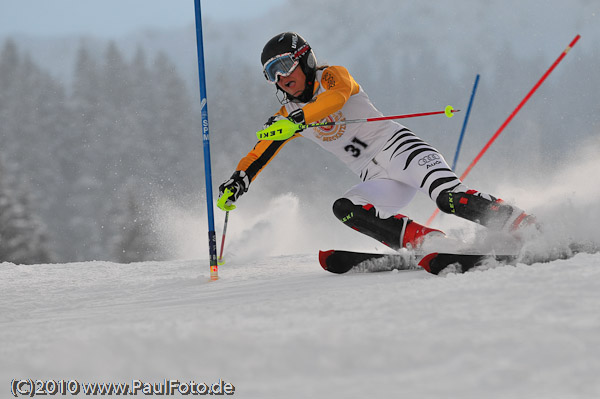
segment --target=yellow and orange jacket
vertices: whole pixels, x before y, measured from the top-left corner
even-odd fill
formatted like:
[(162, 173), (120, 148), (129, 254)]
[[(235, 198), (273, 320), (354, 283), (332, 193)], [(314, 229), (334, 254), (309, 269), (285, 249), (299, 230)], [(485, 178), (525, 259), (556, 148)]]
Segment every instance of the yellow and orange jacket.
[[(303, 137), (313, 141), (335, 155), (359, 176), (361, 171), (381, 150), (394, 133), (404, 127), (392, 120), (369, 123), (359, 123), (309, 128), (285, 141), (259, 141), (251, 151), (240, 160), (236, 170), (245, 171), (252, 181), (274, 157), (285, 144), (298, 137)], [(362, 88), (349, 73), (347, 69), (341, 66), (330, 66), (323, 70), (317, 71), (313, 98), (308, 103), (290, 102), (282, 106), (275, 115), (287, 116), (296, 109), (302, 108), (306, 123), (337, 121), (378, 117), (383, 114), (375, 108)]]

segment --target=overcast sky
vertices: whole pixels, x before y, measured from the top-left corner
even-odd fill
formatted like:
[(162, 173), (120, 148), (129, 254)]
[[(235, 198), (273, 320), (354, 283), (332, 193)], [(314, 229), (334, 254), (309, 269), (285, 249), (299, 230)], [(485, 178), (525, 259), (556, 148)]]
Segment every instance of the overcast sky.
[[(0, 0), (0, 35), (6, 35), (22, 33), (38, 35), (87, 34), (106, 37), (115, 37), (145, 27), (165, 28), (185, 26), (194, 22), (194, 0)], [(262, 15), (274, 6), (285, 2), (287, 0), (262, 0), (258, 1), (242, 0), (201, 0), (202, 17), (222, 20), (229, 19), (245, 18)]]

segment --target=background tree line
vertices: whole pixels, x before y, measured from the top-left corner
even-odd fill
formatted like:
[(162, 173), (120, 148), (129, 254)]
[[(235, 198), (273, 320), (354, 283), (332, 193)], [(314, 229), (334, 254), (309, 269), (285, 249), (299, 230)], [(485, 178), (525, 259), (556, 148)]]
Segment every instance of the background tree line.
[(110, 259), (124, 262), (159, 258), (167, 256), (158, 245), (151, 215), (156, 202), (163, 196), (180, 197), (197, 195), (201, 157), (195, 147), (198, 141), (193, 127), (194, 121), (188, 89), (164, 53), (149, 61), (141, 48), (127, 60), (112, 41), (102, 55), (91, 54), (84, 45), (79, 49), (72, 81), (69, 85), (56, 80), (19, 50), (15, 42), (9, 39), (3, 45), (0, 55), (0, 151), (2, 166), (0, 170), (0, 260), (22, 263)]

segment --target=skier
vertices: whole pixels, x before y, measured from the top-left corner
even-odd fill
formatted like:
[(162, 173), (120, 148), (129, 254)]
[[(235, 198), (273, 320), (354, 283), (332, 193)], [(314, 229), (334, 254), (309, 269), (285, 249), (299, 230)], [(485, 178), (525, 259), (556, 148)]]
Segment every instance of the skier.
[[(388, 120), (380, 122), (317, 127), (295, 132), (287, 140), (275, 141), (261, 140), (239, 163), (231, 178), (220, 186), (220, 207), (227, 211), (249, 188), (250, 184), (285, 144), (299, 136), (313, 141), (336, 156), (361, 178), (362, 182), (351, 188), (333, 203), (333, 214), (346, 225), (377, 240), (394, 249), (420, 247), (426, 237), (443, 236), (443, 232), (420, 224), (398, 212), (412, 200), (418, 190), (435, 201), (440, 210), (480, 224), (496, 231), (515, 232), (523, 225), (532, 223), (532, 218), (520, 209), (493, 196), (470, 189), (462, 183), (436, 149), (418, 137), (406, 127), (394, 121)], [(314, 53), (304, 38), (293, 32), (285, 32), (274, 37), (266, 43), (261, 55), (264, 77), (276, 87), (276, 94), (282, 105), (278, 112), (267, 120), (265, 128), (276, 124), (285, 127), (322, 121), (339, 121), (383, 116), (370, 101), (368, 96), (343, 66), (318, 66)]]

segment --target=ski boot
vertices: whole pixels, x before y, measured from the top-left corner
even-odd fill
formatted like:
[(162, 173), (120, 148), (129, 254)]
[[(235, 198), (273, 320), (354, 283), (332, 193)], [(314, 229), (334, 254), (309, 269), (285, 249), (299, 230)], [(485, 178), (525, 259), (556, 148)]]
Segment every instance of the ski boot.
[(513, 234), (526, 227), (536, 223), (535, 218), (527, 214), (522, 210), (490, 195), (479, 192), (475, 190), (469, 190), (464, 192), (455, 192), (447, 191), (440, 194), (436, 200), (437, 205), (441, 211), (475, 222), (488, 228), (491, 230)]
[(527, 214), (522, 210), (490, 195), (481, 193), (474, 190), (469, 190), (464, 192), (442, 192), (438, 197), (436, 202), (440, 210), (477, 223), (488, 228), (488, 233), (478, 238), (477, 245), (480, 250), (491, 251), (498, 253), (519, 253), (525, 243), (539, 236), (541, 230), (534, 217)]
[(399, 214), (384, 219), (379, 217), (374, 206), (369, 204), (363, 206), (356, 205), (346, 198), (340, 198), (333, 203), (333, 211), (336, 217), (343, 223), (352, 228), (377, 240), (395, 250), (403, 248), (419, 250), (423, 244), (426, 238), (437, 237), (446, 237), (442, 231), (430, 228), (417, 223), (406, 216)]

